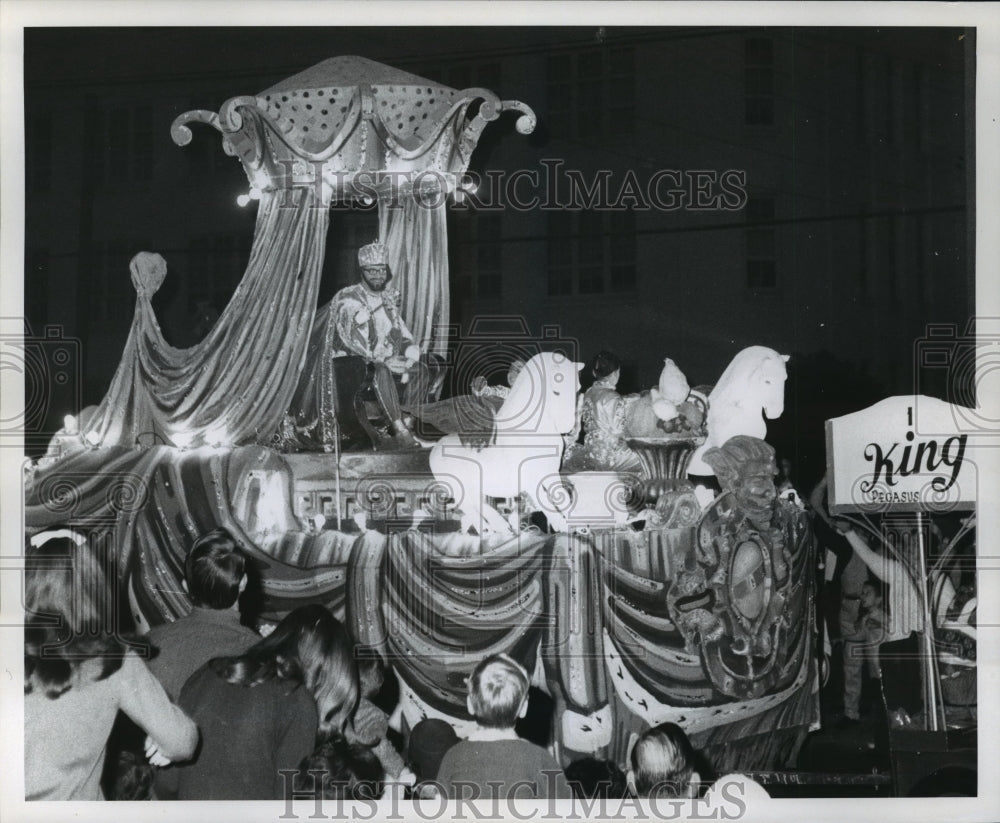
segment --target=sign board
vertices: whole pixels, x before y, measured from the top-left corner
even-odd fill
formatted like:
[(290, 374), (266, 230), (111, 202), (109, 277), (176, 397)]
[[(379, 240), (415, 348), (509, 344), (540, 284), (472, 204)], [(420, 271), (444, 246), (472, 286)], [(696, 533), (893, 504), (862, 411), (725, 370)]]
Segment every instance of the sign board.
[(968, 419), (972, 411), (931, 397), (915, 395), (890, 397), (864, 410), (826, 421), (828, 500), (831, 513), (863, 512), (867, 514), (886, 512), (938, 512), (975, 508), (978, 482), (977, 468), (968, 451), (968, 432), (961, 430), (960, 421)]

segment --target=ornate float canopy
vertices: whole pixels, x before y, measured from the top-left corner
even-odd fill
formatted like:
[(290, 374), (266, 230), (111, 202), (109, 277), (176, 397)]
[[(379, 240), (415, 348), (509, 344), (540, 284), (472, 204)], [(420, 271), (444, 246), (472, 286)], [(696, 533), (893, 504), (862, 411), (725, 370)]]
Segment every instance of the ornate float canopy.
[(188, 111), (176, 118), (170, 131), (177, 145), (186, 145), (192, 138), (189, 122), (209, 123), (223, 134), (223, 150), (241, 160), (253, 189), (264, 191), (300, 186), (320, 186), (323, 203), (361, 198), (384, 197), (396, 187), (404, 190), (415, 185), (422, 191), (452, 191), (467, 168), (473, 151), (486, 124), (508, 109), (522, 112), (515, 125), (521, 134), (532, 133), (537, 120), (530, 107), (518, 101), (501, 101), (495, 93), (481, 88), (457, 90), (359, 56), (332, 57), (254, 96), (238, 96), (225, 102), (218, 113), (201, 110)]

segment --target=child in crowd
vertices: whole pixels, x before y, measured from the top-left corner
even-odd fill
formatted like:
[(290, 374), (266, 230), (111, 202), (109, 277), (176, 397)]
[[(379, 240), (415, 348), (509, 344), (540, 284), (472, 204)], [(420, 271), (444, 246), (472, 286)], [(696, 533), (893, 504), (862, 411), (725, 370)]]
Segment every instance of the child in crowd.
[(194, 722), (167, 698), (167, 694), (139, 656), (120, 638), (120, 628), (111, 619), (115, 594), (103, 572), (100, 560), (82, 535), (65, 529), (35, 536), (25, 555), (24, 716), (25, 800), (103, 800), (100, 782), (109, 736), (120, 709), (147, 734), (146, 751), (156, 763), (192, 757), (198, 743), (198, 730)]
[(415, 776), (416, 783), (413, 789), (413, 796), (421, 798), (432, 798), (438, 796), (438, 786), (436, 782), (442, 760), (447, 751), (459, 741), (452, 725), (439, 718), (427, 718), (417, 723), (410, 733), (407, 743), (407, 750), (409, 765)]
[(316, 604), (299, 607), (286, 616), (268, 637), (262, 639), (240, 656), (214, 659), (194, 673), (181, 690), (180, 703), (198, 723), (203, 741), (195, 761), (160, 773), (156, 785), (157, 796), (162, 799), (222, 800), (282, 799), (287, 789), (283, 770), (295, 771), (304, 758), (314, 751), (317, 735), (343, 734), (358, 701), (358, 677), (350, 638), (344, 626), (324, 607)]
[[(677, 724), (666, 722), (648, 730), (639, 737), (629, 755), (630, 767), (627, 777), (630, 792), (637, 797), (693, 799), (698, 797), (703, 787), (700, 775), (695, 767), (696, 754), (685, 732)], [(766, 790), (746, 775), (726, 773), (708, 787), (705, 797), (710, 806), (731, 803), (736, 798), (755, 801), (769, 797)]]
[(183, 585), (192, 600), (192, 611), (177, 620), (153, 628), (149, 635), (150, 642), (160, 651), (149, 663), (149, 668), (158, 678), (172, 699), (176, 700), (184, 684), (191, 675), (211, 659), (218, 657), (240, 655), (261, 639), (258, 635), (240, 623), (239, 598), (247, 585), (246, 559), (232, 535), (226, 529), (218, 528), (202, 536), (195, 541), (185, 561), (185, 578)]
[(382, 765), (383, 772), (382, 779), (388, 782), (400, 782), (410, 784), (414, 782), (413, 773), (406, 769), (402, 758), (388, 738), (389, 718), (372, 700), (378, 695), (384, 683), (384, 666), (378, 657), (365, 657), (358, 663), (361, 697), (353, 718), (354, 741), (370, 747)]
[(630, 752), (630, 767), (627, 778), (630, 791), (637, 797), (678, 798), (692, 798), (697, 796), (700, 777), (694, 766), (695, 754), (687, 735), (677, 724), (667, 722), (647, 730), (638, 739)]
[(325, 799), (346, 800), (378, 799), (382, 793), (383, 766), (370, 748), (359, 744), (350, 744), (340, 733), (333, 733), (318, 745), (315, 751), (303, 760), (295, 779), (295, 792), (312, 793), (316, 788), (315, 781), (320, 781), (320, 796)]
[(468, 739), (457, 743), (443, 756), (437, 779), (449, 798), (489, 798), (508, 799), (520, 797), (569, 799), (572, 795), (561, 768), (548, 751), (517, 736), (514, 723), (526, 714), (528, 705), (529, 676), (522, 666), (505, 654), (489, 656), (477, 665), (468, 681), (467, 707), (478, 726)]

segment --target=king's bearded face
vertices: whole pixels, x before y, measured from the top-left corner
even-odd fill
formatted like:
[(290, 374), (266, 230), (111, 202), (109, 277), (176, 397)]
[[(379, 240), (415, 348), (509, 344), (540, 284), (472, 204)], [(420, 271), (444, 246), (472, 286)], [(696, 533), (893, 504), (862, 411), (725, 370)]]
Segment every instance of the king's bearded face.
[(389, 279), (389, 270), (387, 265), (373, 265), (371, 266), (362, 266), (361, 271), (362, 279), (369, 290), (376, 292), (380, 292), (385, 289)]

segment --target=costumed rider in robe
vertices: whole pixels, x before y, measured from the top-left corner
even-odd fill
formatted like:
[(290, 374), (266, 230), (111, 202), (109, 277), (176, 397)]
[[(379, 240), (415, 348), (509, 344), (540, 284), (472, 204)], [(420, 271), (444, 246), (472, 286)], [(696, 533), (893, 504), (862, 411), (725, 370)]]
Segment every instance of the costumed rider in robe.
[(406, 404), (426, 399), (436, 366), (425, 360), (399, 310), (399, 291), (388, 285), (392, 277), (384, 244), (374, 242), (360, 248), (358, 254), (361, 282), (341, 289), (330, 302), (335, 326), (332, 356), (359, 355), (375, 366), (373, 383), (378, 402), (389, 420), (396, 438), (406, 446), (418, 445), (405, 424), (400, 406), (400, 387)]

